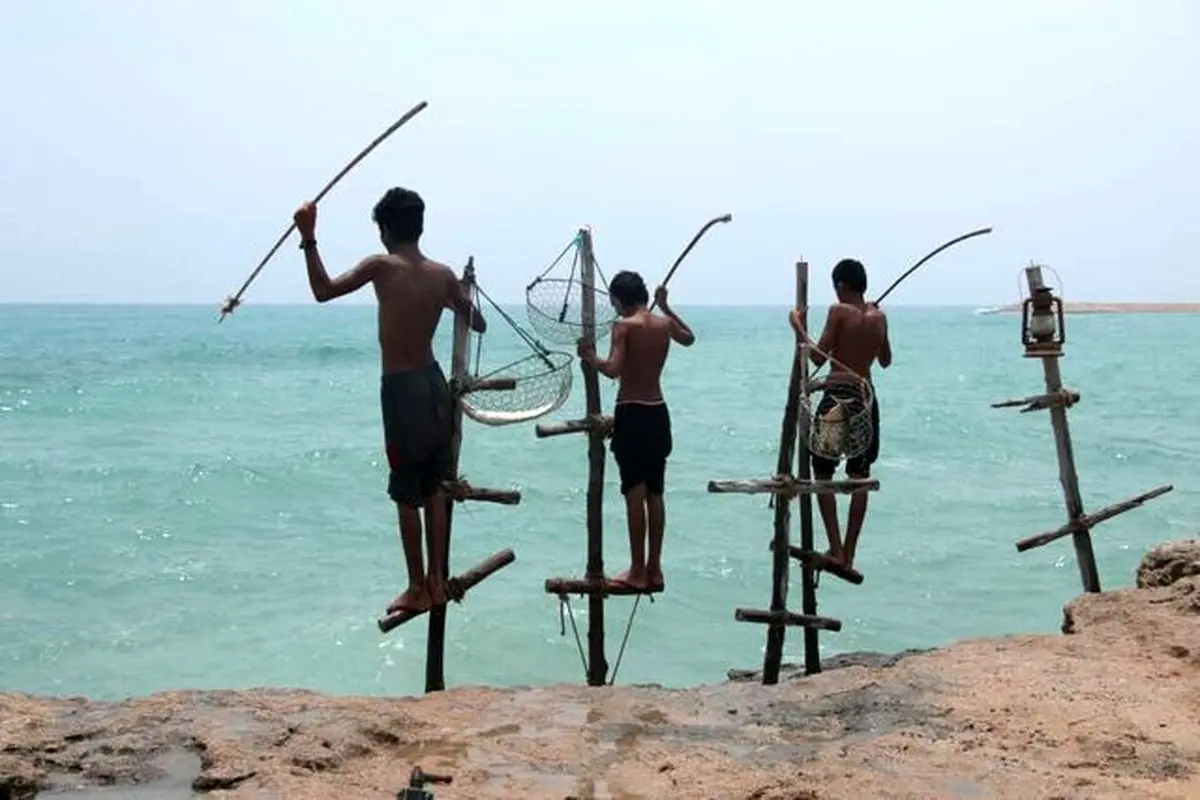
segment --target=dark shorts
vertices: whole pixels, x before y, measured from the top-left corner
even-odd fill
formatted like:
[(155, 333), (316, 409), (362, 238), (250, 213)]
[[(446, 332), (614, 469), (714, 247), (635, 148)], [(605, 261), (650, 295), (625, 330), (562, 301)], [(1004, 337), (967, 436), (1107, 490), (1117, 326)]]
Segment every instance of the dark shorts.
[(643, 484), (649, 494), (663, 495), (664, 490), (666, 461), (673, 448), (670, 417), (666, 404), (618, 403), (615, 408), (611, 449), (618, 465), (622, 495)]
[[(870, 477), (871, 467), (878, 458), (880, 443), (880, 418), (877, 400), (872, 391), (871, 420), (871, 439), (865, 452), (846, 461), (846, 474), (852, 477), (865, 478)], [(847, 405), (850, 414), (859, 413), (865, 404), (862, 395), (855, 387), (831, 385), (824, 393), (816, 411), (816, 415), (822, 415), (830, 411), (838, 400)], [(813, 475), (818, 479), (830, 479), (833, 475), (840, 461), (812, 455), (811, 460)]]
[(422, 507), (440, 488), (442, 481), (452, 479), (453, 397), (439, 364), (435, 362), (422, 369), (386, 374), (381, 379), (381, 402), (386, 452), (390, 468), (388, 494), (396, 503), (411, 507)]

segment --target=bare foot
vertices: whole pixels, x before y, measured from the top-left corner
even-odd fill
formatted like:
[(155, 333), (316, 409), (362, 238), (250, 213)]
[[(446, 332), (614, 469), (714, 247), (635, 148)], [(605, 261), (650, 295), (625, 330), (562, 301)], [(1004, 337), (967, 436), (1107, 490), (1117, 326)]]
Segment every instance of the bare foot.
[(665, 580), (661, 569), (650, 569), (648, 572), (648, 586), (652, 591), (662, 592), (665, 588)]
[(436, 577), (429, 577), (427, 580), (427, 591), (432, 607), (439, 607), (447, 605), (446, 586), (444, 581)]
[(424, 588), (416, 589), (410, 587), (395, 598), (387, 608), (387, 613), (391, 614), (403, 611), (426, 611), (430, 606), (430, 597)]
[(609, 584), (616, 587), (626, 587), (636, 589), (645, 589), (649, 586), (645, 573), (640, 571), (626, 570), (613, 577), (608, 580)]

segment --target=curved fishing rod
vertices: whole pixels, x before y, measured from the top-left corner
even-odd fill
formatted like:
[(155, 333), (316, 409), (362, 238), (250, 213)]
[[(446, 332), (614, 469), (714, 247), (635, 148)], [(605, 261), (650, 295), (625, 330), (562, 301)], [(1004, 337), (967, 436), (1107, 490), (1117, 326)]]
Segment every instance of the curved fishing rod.
[(993, 229), (988, 227), (970, 232), (955, 238), (941, 245), (923, 257), (907, 270), (884, 291), (873, 304), (877, 306), (904, 280), (932, 258), (943, 251), (961, 242), (974, 237), (991, 233)]
[[(726, 223), (730, 222), (732, 218), (732, 214), (726, 214), (710, 220), (699, 230), (677, 258), (660, 285), (664, 287), (668, 284), (671, 278), (677, 269), (686, 257), (698, 242), (708, 231), (711, 228), (718, 223)], [(652, 311), (656, 307), (657, 301), (654, 299), (648, 309)]]
[[(316, 196), (312, 202), (316, 204), (351, 170), (379, 145), (401, 127), (427, 107), (427, 101), (421, 101), (393, 123), (369, 144), (342, 169)], [(274, 245), (262, 259), (236, 293), (226, 298), (220, 308), (220, 316), (217, 322), (222, 322), (226, 316), (232, 313), (241, 303), (241, 297), (269, 261), (295, 229), (294, 221), (285, 231)]]

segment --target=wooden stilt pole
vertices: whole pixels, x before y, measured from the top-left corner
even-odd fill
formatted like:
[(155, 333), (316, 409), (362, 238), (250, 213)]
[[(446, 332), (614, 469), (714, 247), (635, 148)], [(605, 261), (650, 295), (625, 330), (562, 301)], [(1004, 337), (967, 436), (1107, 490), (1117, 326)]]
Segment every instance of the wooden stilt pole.
[[(811, 414), (807, 412), (799, 415), (797, 432), (799, 460), (798, 478), (802, 481), (811, 480), (811, 464), (809, 446)], [(816, 574), (813, 560), (802, 560), (802, 614), (812, 618), (817, 615)], [(804, 493), (799, 496), (801, 538), (800, 549), (806, 552), (815, 552), (813, 521), (812, 494)], [(805, 674), (814, 674), (822, 671), (819, 649), (819, 628), (807, 625), (804, 629)], [(801, 319), (803, 330), (808, 331), (808, 262), (801, 261), (796, 264), (796, 307), (801, 309)], [(807, 346), (803, 346), (799, 354), (801, 363), (799, 368), (800, 396), (807, 399), (810, 393), (809, 378), (809, 360)]]
[[(605, 580), (603, 553), (603, 499), (606, 453), (603, 432), (595, 425), (588, 433), (588, 476), (586, 506), (587, 548), (586, 578), (593, 582)], [(604, 593), (600, 591), (592, 591), (589, 595), (588, 610), (588, 686), (603, 686), (606, 682), (608, 667), (605, 655)], [(596, 340), (595, 280), (596, 274), (593, 246), (590, 231), (583, 228), (580, 232), (582, 245), (581, 250), (582, 325), (584, 338), (594, 347)], [(593, 418), (601, 416), (601, 404), (598, 376), (595, 369), (581, 360), (585, 391), (586, 414)]]
[[(446, 606), (430, 609), (427, 645), (425, 691), (430, 692), (444, 690), (444, 651)], [(454, 318), (451, 363), (451, 379), (456, 382), (465, 382), (468, 377), (470, 325), (468, 320), (456, 314)], [(452, 414), (453, 434), (451, 449), (451, 467), (453, 475), (459, 475), (463, 414), (461, 397), (455, 397)], [(451, 495), (446, 495), (446, 510), (445, 554), (441, 564), (429, 566), (440, 570), (443, 580), (449, 581), (449, 561), (454, 504)], [(474, 281), (474, 262), (471, 256), (464, 270), (464, 276)]]
[[(788, 549), (790, 544), (790, 516), (791, 496), (783, 497), (776, 495), (774, 499), (774, 517), (772, 587), (770, 611), (776, 621), (769, 624), (763, 671), (763, 684), (775, 685), (779, 680), (786, 629), (781, 617), (786, 613), (790, 560)], [(776, 473), (780, 475), (794, 475), (799, 413), (807, 376), (807, 351), (803, 344), (799, 344), (794, 352), (781, 431)], [(802, 273), (798, 268), (796, 308), (804, 307), (807, 291), (806, 270)], [(811, 540), (811, 507), (809, 508), (809, 532)]]

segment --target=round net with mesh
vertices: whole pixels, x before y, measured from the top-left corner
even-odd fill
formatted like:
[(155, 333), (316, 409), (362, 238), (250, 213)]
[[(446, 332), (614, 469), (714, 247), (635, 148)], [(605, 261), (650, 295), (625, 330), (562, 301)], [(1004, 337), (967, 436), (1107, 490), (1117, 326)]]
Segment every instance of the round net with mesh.
[(474, 421), (491, 426), (500, 426), (533, 421), (558, 409), (569, 397), (572, 385), (571, 355), (561, 352), (547, 351), (538, 347), (535, 352), (508, 365), (479, 376), (476, 381), (512, 380), (515, 384), (514, 388), (492, 389), (481, 389), (467, 393), (461, 400), (463, 413)]
[[(595, 323), (594, 338), (600, 339), (607, 335), (617, 315), (609, 300), (606, 288), (608, 282), (591, 254), (596, 284), (588, 289), (582, 281), (583, 240), (581, 235), (577, 235), (548, 267), (528, 285), (526, 292), (527, 316), (532, 327), (544, 340), (563, 345), (573, 345), (588, 332), (583, 322), (583, 306), (585, 297), (592, 302)], [(571, 261), (567, 277), (549, 277), (550, 273), (564, 263), (569, 254)]]
[(812, 423), (809, 429), (809, 450), (813, 455), (830, 460), (851, 459), (864, 454), (870, 446), (874, 431), (874, 424), (872, 419), (873, 389), (868, 382), (851, 376), (837, 375), (828, 378), (818, 386), (821, 398), (812, 414)]
[(606, 335), (617, 317), (606, 292), (593, 287), (589, 292), (579, 280), (570, 279), (542, 278), (531, 284), (526, 293), (527, 312), (530, 324), (538, 335), (555, 344), (573, 345), (588, 332), (582, 321), (583, 298), (590, 292), (594, 304), (596, 321), (594, 334), (597, 341)]

